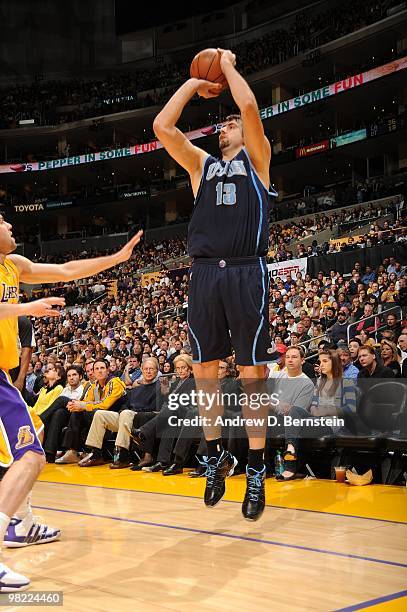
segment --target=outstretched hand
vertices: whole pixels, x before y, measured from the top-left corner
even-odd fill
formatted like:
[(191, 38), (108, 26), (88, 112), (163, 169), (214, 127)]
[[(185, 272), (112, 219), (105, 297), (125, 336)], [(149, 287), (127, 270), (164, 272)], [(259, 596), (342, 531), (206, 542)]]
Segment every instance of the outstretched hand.
[(29, 312), (27, 314), (34, 317), (56, 317), (60, 316), (60, 311), (53, 308), (53, 306), (58, 306), (65, 307), (65, 302), (64, 298), (50, 297), (52, 298), (45, 298), (34, 301), (27, 304)]
[(141, 229), (132, 239), (128, 241), (126, 245), (115, 254), (116, 265), (125, 262), (129, 260), (132, 254), (134, 247), (140, 242), (143, 232)]

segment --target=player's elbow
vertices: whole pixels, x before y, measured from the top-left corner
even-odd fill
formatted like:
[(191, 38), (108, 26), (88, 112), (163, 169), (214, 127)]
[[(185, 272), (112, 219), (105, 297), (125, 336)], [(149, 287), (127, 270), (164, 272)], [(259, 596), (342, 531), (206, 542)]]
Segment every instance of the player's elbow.
[(159, 114), (154, 120), (153, 124), (153, 128), (154, 132), (158, 139), (159, 137), (165, 133), (166, 126), (162, 118), (161, 118)]
[(240, 109), (242, 116), (246, 115), (250, 115), (252, 113), (258, 113), (258, 106), (256, 100), (254, 96), (249, 96), (240, 104)]

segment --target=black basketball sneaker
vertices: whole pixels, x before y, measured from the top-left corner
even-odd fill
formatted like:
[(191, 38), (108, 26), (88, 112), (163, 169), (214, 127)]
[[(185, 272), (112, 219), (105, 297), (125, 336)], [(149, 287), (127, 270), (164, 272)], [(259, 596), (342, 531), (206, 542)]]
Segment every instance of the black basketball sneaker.
[(245, 519), (252, 521), (257, 521), (261, 516), (265, 507), (265, 489), (266, 467), (264, 466), (262, 470), (258, 471), (252, 468), (246, 467), (246, 479), (247, 485), (245, 497), (242, 506), (242, 512)]
[(204, 497), (204, 502), (207, 507), (213, 507), (223, 498), (225, 491), (225, 479), (229, 476), (233, 475), (234, 470), (238, 462), (236, 458), (228, 452), (224, 450), (219, 458), (216, 457), (204, 458), (204, 462), (206, 467), (206, 478), (207, 476), (206, 487)]

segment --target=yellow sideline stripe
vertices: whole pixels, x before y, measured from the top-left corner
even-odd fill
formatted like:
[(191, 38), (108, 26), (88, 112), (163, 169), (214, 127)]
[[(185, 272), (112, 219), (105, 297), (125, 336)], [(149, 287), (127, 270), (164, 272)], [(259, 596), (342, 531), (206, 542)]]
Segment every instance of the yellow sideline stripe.
[(387, 602), (366, 608), (366, 610), (377, 612), (404, 612), (407, 608), (407, 596), (402, 598), (394, 601)]
[[(273, 479), (268, 479), (266, 483), (266, 505), (278, 506), (294, 509), (299, 509), (402, 522), (407, 522), (407, 488), (385, 485), (352, 486), (327, 480), (299, 480), (282, 484)], [(187, 470), (181, 475), (163, 477), (161, 473), (132, 472), (128, 469), (111, 471), (107, 466), (80, 468), (75, 465), (61, 465), (47, 464), (38, 480), (56, 483), (95, 486), (165, 494), (199, 497), (203, 497), (205, 479), (192, 479), (187, 476)], [(241, 502), (245, 492), (245, 477), (241, 475), (227, 480), (226, 500)]]

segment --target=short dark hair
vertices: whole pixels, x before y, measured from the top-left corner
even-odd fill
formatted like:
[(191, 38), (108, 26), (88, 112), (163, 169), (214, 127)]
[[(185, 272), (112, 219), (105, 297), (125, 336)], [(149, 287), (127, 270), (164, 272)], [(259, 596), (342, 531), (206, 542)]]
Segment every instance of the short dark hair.
[(66, 373), (67, 374), (72, 370), (76, 371), (79, 375), (81, 378), (83, 375), (83, 370), (80, 366), (74, 365), (72, 365), (67, 368)]
[(351, 341), (352, 342), (356, 342), (359, 346), (362, 346), (362, 343), (360, 339), (356, 337), (353, 337), (353, 338), (349, 340), (349, 345)]
[(224, 122), (235, 121), (242, 121), (242, 118), (240, 114), (230, 114), (225, 118)]

